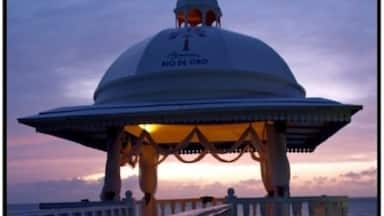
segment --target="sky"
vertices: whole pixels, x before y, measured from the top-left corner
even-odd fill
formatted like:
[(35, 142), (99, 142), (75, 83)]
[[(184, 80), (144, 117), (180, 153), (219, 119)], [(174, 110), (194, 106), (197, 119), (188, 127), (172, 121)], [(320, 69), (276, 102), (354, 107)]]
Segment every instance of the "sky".
[[(136, 43), (164, 29), (174, 27), (174, 16), (172, 11), (176, 0), (116, 0), (112, 1), (96, 0), (73, 0), (59, 1), (37, 0), (12, 0), (7, 3), (7, 184), (8, 203), (30, 203), (56, 201), (74, 201), (86, 198), (97, 201), (102, 185), (106, 154), (77, 144), (50, 136), (36, 133), (34, 129), (17, 123), (16, 119), (56, 107), (86, 104), (92, 104), (93, 92), (105, 71), (122, 52)], [(292, 195), (320, 195), (377, 196), (377, 190), (377, 136), (377, 100), (377, 42), (376, 0), (327, 0), (317, 1), (295, 0), (288, 1), (254, 0), (219, 0), (224, 15), (222, 21), (223, 28), (261, 39), (278, 52), (287, 62), (299, 83), (305, 88), (308, 97), (324, 97), (346, 103), (363, 105), (364, 109), (352, 117), (352, 123), (327, 140), (311, 154), (289, 154), (292, 172)], [(228, 187), (233, 187), (239, 196), (265, 196), (260, 179), (259, 165), (246, 156), (234, 164), (222, 164), (209, 157), (197, 164), (188, 165), (177, 163), (174, 158), (167, 159), (159, 168), (158, 198), (193, 197), (207, 195), (224, 196)], [(138, 188), (137, 169), (122, 167), (123, 191), (132, 190), (136, 198), (143, 197)]]

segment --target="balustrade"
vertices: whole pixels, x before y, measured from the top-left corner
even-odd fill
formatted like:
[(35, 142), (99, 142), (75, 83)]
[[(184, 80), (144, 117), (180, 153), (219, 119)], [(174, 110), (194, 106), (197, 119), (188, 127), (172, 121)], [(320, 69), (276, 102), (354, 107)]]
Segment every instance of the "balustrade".
[(202, 198), (184, 199), (176, 199), (162, 200), (158, 200), (158, 211), (161, 216), (164, 216), (177, 213), (204, 208), (224, 204), (224, 199), (220, 198), (208, 197), (200, 197)]
[(271, 198), (237, 198), (234, 194), (234, 189), (228, 189), (228, 195), (225, 199), (226, 204), (231, 204), (232, 210), (230, 215), (233, 216), (279, 216), (347, 216), (347, 197), (341, 196), (336, 197), (334, 196), (306, 197)]
[[(347, 197), (341, 196), (337, 197), (333, 196), (307, 197), (271, 198), (238, 198), (233, 189), (229, 189), (226, 198), (203, 197), (190, 199), (170, 199), (157, 201), (158, 215), (163, 216), (173, 215), (174, 216), (203, 216), (207, 215), (216, 216), (347, 216)], [(25, 212), (19, 212), (15, 214), (10, 213), (9, 216), (105, 216), (131, 216), (142, 215), (140, 209), (141, 201), (137, 202), (133, 199), (131, 193), (127, 191), (126, 198), (122, 201), (98, 202), (57, 203), (45, 204), (40, 204), (41, 210)]]

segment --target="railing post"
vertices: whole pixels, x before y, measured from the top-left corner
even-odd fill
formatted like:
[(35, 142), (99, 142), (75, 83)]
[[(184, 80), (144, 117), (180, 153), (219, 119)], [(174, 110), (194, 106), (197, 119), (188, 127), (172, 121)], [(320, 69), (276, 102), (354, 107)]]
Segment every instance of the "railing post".
[(274, 216), (276, 211), (275, 210), (276, 202), (273, 197), (269, 196), (265, 197), (264, 197), (263, 201), (260, 204), (261, 215), (264, 216)]
[(160, 214), (161, 216), (165, 216), (165, 207), (166, 203), (161, 202), (159, 203), (160, 209)]
[(324, 199), (320, 200), (314, 200), (309, 202), (309, 216), (325, 216), (326, 214), (326, 205)]
[(256, 202), (252, 204), (253, 214), (253, 216), (257, 216), (257, 202)]
[(233, 216), (237, 216), (237, 197), (235, 195), (235, 190), (233, 188), (229, 188), (227, 191), (227, 196), (225, 198), (225, 203), (230, 204), (231, 206), (231, 211), (230, 215)]
[(134, 200), (132, 196), (132, 192), (128, 190), (127, 192), (126, 190), (125, 196), (125, 200), (124, 200), (127, 206), (128, 212), (127, 210), (127, 215), (130, 216), (135, 216), (136, 214), (136, 201)]
[(296, 201), (292, 202), (292, 204), (293, 216), (302, 216), (302, 202), (300, 201)]
[(273, 198), (273, 203), (272, 207), (273, 211), (272, 215), (284, 216), (288, 216), (290, 215), (290, 211), (291, 201), (288, 197), (277, 197)]
[(309, 216), (315, 216), (315, 213), (316, 201), (312, 200), (314, 201), (308, 201), (308, 206)]
[(332, 201), (328, 199), (324, 198), (324, 199), (323, 203), (324, 207), (325, 216), (332, 215), (337, 215), (337, 213), (335, 214), (334, 206)]
[(250, 214), (250, 209), (249, 211), (250, 206), (249, 203), (244, 203), (242, 204), (243, 210), (243, 215), (245, 216), (249, 216)]
[(217, 205), (217, 201), (215, 197), (212, 201), (212, 206), (216, 206)]
[(183, 200), (181, 202), (181, 210), (182, 212), (186, 211), (186, 202), (187, 201)]
[(176, 204), (174, 200), (173, 199), (170, 203), (171, 209), (171, 213), (174, 214), (176, 213)]
[(341, 205), (340, 209), (341, 207), (341, 216), (347, 216), (348, 210), (348, 199), (346, 198), (342, 200), (340, 204)]

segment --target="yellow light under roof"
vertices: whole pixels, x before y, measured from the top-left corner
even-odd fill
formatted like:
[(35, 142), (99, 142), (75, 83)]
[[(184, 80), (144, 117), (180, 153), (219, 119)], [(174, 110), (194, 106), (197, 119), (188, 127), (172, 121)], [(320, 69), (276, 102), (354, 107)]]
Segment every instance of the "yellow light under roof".
[(151, 133), (157, 130), (160, 126), (155, 124), (140, 124), (139, 127), (144, 130), (148, 132), (149, 133)]
[[(206, 136), (209, 141), (214, 142), (224, 142), (228, 141), (230, 142), (237, 141), (245, 130), (251, 124), (258, 134), (261, 136), (263, 128), (263, 122), (253, 122), (251, 123), (238, 123), (216, 124), (200, 124), (196, 125), (194, 124), (150, 124), (128, 125), (125, 126), (125, 130), (129, 133), (137, 137), (139, 137), (142, 131), (144, 130), (151, 134), (151, 137), (158, 143), (180, 143), (196, 126)], [(189, 141), (194, 142), (198, 142), (197, 137), (195, 136)]]

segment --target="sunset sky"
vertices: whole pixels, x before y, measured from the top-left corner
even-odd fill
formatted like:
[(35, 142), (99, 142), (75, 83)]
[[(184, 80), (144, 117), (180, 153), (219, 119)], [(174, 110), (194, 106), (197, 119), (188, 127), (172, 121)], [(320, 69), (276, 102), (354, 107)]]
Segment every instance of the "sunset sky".
[[(125, 49), (165, 28), (173, 28), (175, 23), (173, 11), (177, 0), (116, 0), (112, 1), (98, 0), (73, 0), (59, 1), (37, 0), (8, 0), (7, 60), (7, 171), (8, 203), (31, 203), (53, 201), (74, 201), (86, 198), (97, 200), (100, 193), (106, 154), (68, 141), (37, 133), (31, 128), (18, 124), (16, 119), (56, 107), (89, 104), (93, 103), (92, 96), (97, 84), (108, 67)], [(314, 1), (300, 0), (282, 1), (260, 0), (219, 0), (223, 13), (223, 28), (259, 38), (276, 50), (287, 62), (299, 82), (306, 90), (308, 97), (323, 97), (347, 103), (364, 105), (364, 109), (354, 116), (351, 123), (321, 145), (312, 154), (289, 154), (292, 172), (292, 195), (323, 195), (376, 196), (377, 114), (377, 85), (376, 0), (330, 0)], [(158, 198), (175, 197), (192, 197), (206, 195), (224, 196), (228, 187), (234, 187), (239, 196), (265, 196), (260, 179), (260, 167), (246, 155), (238, 162), (231, 164), (222, 164), (208, 157), (200, 163), (189, 165), (179, 163), (173, 158), (167, 159), (159, 168)], [(137, 170), (126, 167), (122, 168), (123, 190), (133, 190), (135, 198), (141, 198), (137, 178)]]

